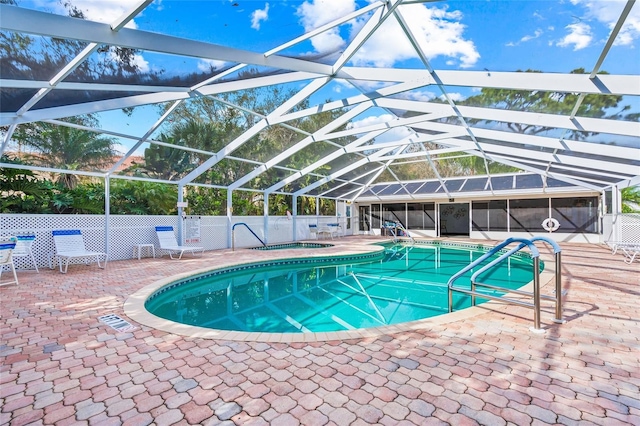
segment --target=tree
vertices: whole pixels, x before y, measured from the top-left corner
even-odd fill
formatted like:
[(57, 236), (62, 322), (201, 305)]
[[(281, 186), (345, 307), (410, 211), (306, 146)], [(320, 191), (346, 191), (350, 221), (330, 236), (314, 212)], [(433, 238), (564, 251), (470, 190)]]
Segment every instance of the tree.
[[(162, 145), (151, 144), (144, 152), (144, 163), (139, 165), (135, 164), (127, 169), (128, 172), (132, 172), (136, 175), (142, 175), (154, 178), (166, 180), (172, 180), (180, 177), (184, 174), (193, 169), (190, 157), (189, 152), (177, 148), (173, 148)], [(182, 146), (183, 144), (175, 140), (173, 136), (169, 136), (163, 133), (157, 138), (162, 142), (178, 146)]]
[[(117, 153), (114, 147), (114, 140), (96, 133), (65, 126), (61, 126), (44, 122), (38, 122), (29, 127), (22, 128), (14, 134), (14, 138), (22, 144), (35, 150), (26, 157), (34, 164), (53, 168), (73, 170), (85, 170), (90, 169), (99, 170), (112, 164)], [(78, 179), (77, 175), (61, 173), (57, 181), (67, 188), (72, 189), (77, 185)], [(86, 125), (96, 124), (92, 117), (77, 117), (69, 120), (71, 123)]]
[[(564, 115), (569, 116), (577, 103), (580, 93), (532, 91), (490, 88), (483, 88), (480, 94), (459, 102), (460, 105), (519, 111)], [(584, 97), (576, 113), (577, 116), (600, 118), (617, 118), (638, 121), (637, 114), (624, 114), (630, 108), (627, 106), (619, 107), (623, 96), (613, 95), (589, 94)], [(446, 158), (434, 161), (439, 174), (444, 177), (453, 176), (486, 174), (485, 162), (482, 157), (468, 155), (462, 152), (448, 154)], [(501, 122), (494, 120), (481, 120), (467, 119), (469, 124), (481, 124), (496, 128), (505, 128), (513, 132), (532, 135), (537, 135), (551, 130), (551, 128), (523, 123)], [(436, 176), (429, 163), (424, 162), (404, 164), (401, 169), (398, 165), (390, 167), (399, 179), (407, 179), (432, 178)], [(513, 172), (520, 170), (515, 167), (492, 161), (486, 161), (489, 174)], [(570, 131), (567, 137), (577, 140), (584, 140), (596, 133), (580, 131)], [(393, 180), (391, 174), (385, 171), (377, 181)], [(449, 117), (441, 121), (453, 123), (458, 121), (458, 117)], [(585, 70), (581, 68), (571, 71), (572, 74), (586, 74)], [(438, 148), (438, 144), (424, 144), (428, 148)], [(530, 73), (541, 72), (534, 70), (526, 70)]]
[[(261, 119), (260, 115), (267, 115), (294, 95), (295, 91), (283, 85), (265, 88), (251, 89), (220, 95), (222, 102), (209, 97), (197, 97), (181, 104), (172, 114), (165, 130), (177, 145), (213, 152), (219, 151)], [(297, 119), (286, 123), (290, 126), (272, 125), (267, 127), (233, 151), (233, 156), (253, 161), (268, 162), (276, 153), (284, 151), (306, 137), (305, 133), (312, 133), (343, 113), (340, 109)], [(226, 186), (256, 169), (256, 164), (224, 158), (194, 180), (196, 183)], [(225, 214), (227, 191), (214, 188), (190, 187), (187, 193), (190, 214)], [(327, 155), (327, 144), (314, 143), (281, 162), (278, 166), (300, 170)], [(264, 200), (260, 192), (246, 191), (235, 191), (233, 197), (234, 214), (262, 214)], [(272, 167), (245, 184), (243, 188), (261, 191), (277, 183), (290, 172)], [(291, 197), (272, 193), (269, 205), (271, 214), (285, 214), (287, 210), (292, 210)], [(191, 153), (192, 163), (200, 164), (211, 156)], [(303, 101), (291, 110), (294, 111), (308, 107), (308, 101)], [(304, 176), (297, 183), (314, 181), (310, 176)], [(256, 70), (248, 70), (237, 78), (255, 74)], [(164, 160), (173, 162), (173, 169), (179, 168), (179, 164), (163, 155)], [(344, 138), (334, 142), (346, 144), (354, 138)], [(240, 108), (229, 107), (225, 102), (239, 106)], [(290, 190), (290, 185), (282, 190)], [(303, 130), (298, 132), (291, 127)]]
[[(46, 181), (36, 176), (33, 172), (29, 170), (9, 168), (0, 168), (0, 212), (5, 213), (38, 213), (45, 203), (46, 196), (50, 187)], [(25, 164), (21, 160), (3, 155), (0, 161), (7, 164)]]
[(177, 186), (175, 185), (152, 182), (121, 180), (123, 179), (112, 179), (110, 182), (110, 209), (112, 214), (155, 215), (172, 215), (177, 213), (177, 208), (176, 204), (177, 196)]
[[(552, 92), (487, 88), (483, 88), (480, 94), (459, 102), (460, 105), (485, 107), (509, 110), (561, 115), (570, 116), (581, 94), (566, 92)], [(623, 106), (618, 112), (610, 113), (611, 109), (618, 108), (623, 97), (619, 95), (588, 94), (584, 98), (576, 112), (576, 116), (596, 118), (612, 118), (617, 117), (621, 118), (628, 117), (621, 114), (629, 108)], [(523, 123), (499, 123), (494, 120), (471, 120), (469, 121), (482, 122), (496, 126), (500, 124), (505, 126), (510, 130), (517, 133), (536, 135), (551, 130), (551, 128)], [(571, 130), (568, 137), (575, 140), (583, 140), (596, 133)], [(579, 68), (571, 71), (571, 74), (586, 74), (585, 68)], [(527, 70), (528, 73), (539, 73), (542, 71), (532, 70)], [(605, 70), (598, 74), (608, 74)]]
[(640, 213), (640, 186), (630, 186), (632, 187), (627, 187), (621, 190), (622, 206), (622, 213)]

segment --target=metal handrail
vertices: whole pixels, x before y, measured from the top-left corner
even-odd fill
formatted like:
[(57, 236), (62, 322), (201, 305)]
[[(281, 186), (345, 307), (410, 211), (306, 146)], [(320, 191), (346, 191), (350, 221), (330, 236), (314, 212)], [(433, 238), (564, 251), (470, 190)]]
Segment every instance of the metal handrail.
[[(459, 271), (450, 278), (448, 282), (448, 287), (452, 286), (453, 282), (459, 278), (467, 272), (493, 255), (506, 246), (510, 245), (514, 242), (519, 242), (524, 245), (521, 248), (525, 245), (533, 246), (532, 249), (532, 253), (535, 257), (539, 256), (539, 252), (535, 246), (528, 240), (521, 238), (514, 237), (510, 237), (497, 245), (490, 250), (482, 256)], [(451, 303), (450, 305), (450, 312), (451, 310)]]
[[(406, 236), (408, 236), (413, 245), (414, 243), (415, 245), (415, 241), (408, 231), (400, 222), (396, 222), (396, 229), (398, 229), (398, 228), (404, 232)], [(396, 233), (396, 240), (397, 238), (397, 231)]]
[(239, 223), (235, 223), (232, 227), (232, 251), (235, 251), (235, 230), (236, 226), (240, 226), (241, 225), (247, 228), (258, 240), (262, 245), (266, 247), (266, 244), (246, 223), (242, 222), (237, 222)]
[[(556, 304), (556, 315), (555, 322), (562, 322), (561, 292), (560, 257), (561, 250), (558, 244), (547, 237), (535, 237), (531, 240), (513, 237), (507, 239), (495, 247), (451, 277), (448, 283), (449, 312), (453, 311), (453, 290), (466, 294), (471, 295), (472, 303), (475, 307), (475, 296), (502, 301), (534, 309), (534, 332), (545, 332), (540, 327), (540, 299), (555, 300)], [(534, 289), (533, 293), (477, 282), (477, 277), (490, 268), (505, 260), (525, 247), (529, 247), (533, 261)], [(539, 258), (540, 254), (533, 241), (543, 241), (549, 243), (553, 248), (556, 255), (556, 298), (540, 294), (540, 280), (539, 276), (540, 270)], [(465, 273), (477, 266), (506, 246), (518, 241), (518, 246), (508, 251), (481, 268), (471, 276), (471, 290), (453, 286), (455, 281)], [(476, 286), (481, 286), (487, 288), (533, 297), (533, 303), (520, 300), (490, 295), (476, 291)]]
[(401, 222), (395, 222), (387, 221), (382, 225), (387, 229), (392, 230), (394, 238), (394, 242), (398, 241), (397, 229), (399, 229), (403, 231), (409, 238), (412, 243), (415, 244), (415, 240), (413, 238), (409, 233), (407, 229), (403, 226)]
[(546, 236), (536, 236), (531, 239), (532, 242), (541, 241), (548, 243), (553, 248), (555, 259), (555, 315), (554, 322), (559, 323), (563, 323), (567, 321), (562, 319), (562, 290), (561, 267), (561, 249), (557, 242)]

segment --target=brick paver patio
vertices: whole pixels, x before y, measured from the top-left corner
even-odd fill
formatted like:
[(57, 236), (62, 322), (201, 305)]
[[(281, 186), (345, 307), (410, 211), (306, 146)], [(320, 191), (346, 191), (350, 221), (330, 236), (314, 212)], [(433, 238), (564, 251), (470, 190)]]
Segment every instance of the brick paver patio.
[[(351, 340), (307, 343), (271, 343), (228, 341), (186, 337), (157, 330), (138, 324), (135, 331), (120, 333), (98, 321), (98, 317), (112, 313), (126, 318), (122, 307), (128, 295), (161, 278), (230, 260), (229, 251), (208, 252), (201, 258), (190, 257), (180, 260), (150, 259), (110, 262), (105, 270), (83, 265), (70, 266), (68, 275), (44, 268), (41, 272), (19, 271), (20, 286), (0, 287), (2, 337), (0, 343), (0, 425), (135, 425), (206, 424), (343, 425), (484, 424), (489, 425), (572, 424), (640, 425), (640, 263), (628, 265), (602, 245), (562, 244), (566, 324), (554, 325), (551, 307), (544, 310), (542, 320), (546, 333), (541, 335), (530, 332), (532, 312), (524, 308), (500, 306), (471, 318), (427, 325), (422, 329)], [(233, 254), (233, 261), (269, 255), (241, 250)]]

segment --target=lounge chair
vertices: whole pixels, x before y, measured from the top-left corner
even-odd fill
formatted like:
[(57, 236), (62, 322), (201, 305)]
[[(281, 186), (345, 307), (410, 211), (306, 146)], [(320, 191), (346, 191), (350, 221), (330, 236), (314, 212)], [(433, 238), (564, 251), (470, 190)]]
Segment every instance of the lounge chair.
[(325, 237), (329, 237), (333, 238), (331, 230), (326, 226), (317, 227), (319, 226), (311, 223), (309, 226), (310, 234), (310, 236), (315, 236), (315, 239), (323, 238), (323, 236)]
[(17, 240), (15, 248), (12, 255), (14, 259), (20, 257), (29, 257), (37, 273), (39, 272), (32, 250), (32, 246), (36, 237), (33, 233), (28, 235), (16, 235)]
[(318, 226), (314, 224), (309, 224), (309, 234), (310, 238), (318, 239)]
[[(0, 286), (14, 284), (18, 285), (18, 280), (14, 264), (13, 263), (12, 254), (14, 249), (16, 245), (16, 238), (14, 237), (8, 238), (4, 237), (0, 239)], [(5, 265), (9, 267), (12, 271), (14, 280), (11, 281), (1, 282), (1, 275)]]
[[(98, 267), (104, 269), (107, 263), (107, 254), (103, 252), (88, 251), (85, 247), (83, 237), (80, 230), (52, 230), (55, 249), (54, 260), (58, 262), (61, 273), (66, 273), (71, 259), (84, 259), (86, 264), (95, 258)], [(100, 264), (100, 257), (104, 257), (104, 264)], [(63, 271), (63, 260), (65, 265)], [(51, 262), (49, 266), (53, 269)]]
[(177, 259), (173, 257), (173, 253), (179, 253), (179, 257), (176, 258), (180, 260), (184, 252), (190, 252), (194, 255), (198, 252), (204, 253), (204, 247), (190, 246), (183, 246), (178, 244), (174, 231), (172, 226), (157, 226), (155, 228), (159, 244), (160, 255), (162, 255), (162, 251), (167, 251), (171, 259)]
[(332, 238), (335, 236), (336, 237), (341, 237), (344, 235), (343, 230), (340, 224), (338, 223), (328, 223), (327, 226)]
[(617, 249), (621, 251), (625, 255), (624, 262), (629, 264), (633, 263), (636, 258), (640, 259), (640, 243), (620, 243)]

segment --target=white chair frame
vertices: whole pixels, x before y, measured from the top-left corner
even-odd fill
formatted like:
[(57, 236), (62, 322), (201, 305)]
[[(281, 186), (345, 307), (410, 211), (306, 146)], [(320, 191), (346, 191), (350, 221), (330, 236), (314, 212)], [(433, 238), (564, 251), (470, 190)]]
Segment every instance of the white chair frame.
[[(19, 285), (16, 270), (14, 265), (12, 255), (16, 244), (16, 240), (15, 236), (10, 238), (0, 238), (0, 286), (8, 285), (12, 284)], [(9, 266), (13, 274), (13, 281), (2, 282), (1, 277), (4, 266)]]
[(16, 235), (17, 240), (15, 249), (12, 254), (13, 258), (22, 257), (28, 257), (30, 258), (37, 273), (39, 272), (32, 250), (32, 246), (35, 240), (36, 236), (32, 234), (30, 235)]
[[(85, 248), (84, 240), (80, 230), (54, 230), (52, 233), (56, 252), (53, 256), (54, 260), (59, 264), (60, 273), (67, 273), (70, 260), (74, 259), (83, 258), (87, 264), (94, 259), (100, 269), (105, 269), (107, 262), (108, 253), (100, 252), (90, 251)], [(104, 263), (100, 264), (100, 257), (104, 257)], [(50, 261), (50, 268), (53, 269), (53, 266)], [(63, 269), (64, 262), (64, 271)]]
[[(159, 252), (162, 257), (162, 250), (168, 253), (171, 259), (181, 259), (185, 251), (186, 252), (190, 252), (194, 255), (198, 252), (200, 252), (202, 256), (204, 252), (204, 247), (179, 245), (178, 243), (172, 226), (156, 226), (156, 232), (159, 243)], [(178, 257), (173, 256), (174, 253), (179, 253)]]

